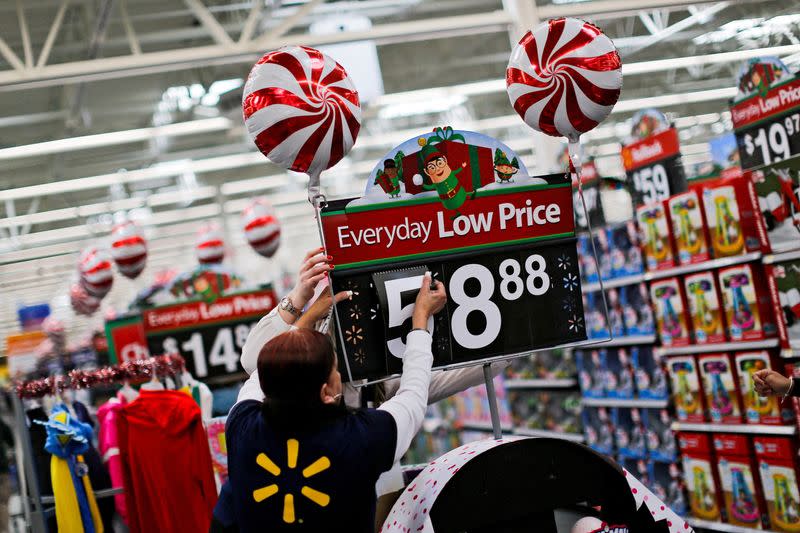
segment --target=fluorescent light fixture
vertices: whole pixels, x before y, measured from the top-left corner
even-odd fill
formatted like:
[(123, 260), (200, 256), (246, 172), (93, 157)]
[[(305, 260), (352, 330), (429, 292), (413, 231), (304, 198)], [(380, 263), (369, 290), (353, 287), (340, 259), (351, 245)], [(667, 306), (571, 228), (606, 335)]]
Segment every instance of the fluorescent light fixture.
[(153, 138), (191, 135), (229, 129), (232, 121), (223, 117), (212, 118), (145, 128), (68, 138), (26, 145), (0, 149), (0, 161), (5, 160), (46, 156), (55, 154), (129, 143), (147, 141)]

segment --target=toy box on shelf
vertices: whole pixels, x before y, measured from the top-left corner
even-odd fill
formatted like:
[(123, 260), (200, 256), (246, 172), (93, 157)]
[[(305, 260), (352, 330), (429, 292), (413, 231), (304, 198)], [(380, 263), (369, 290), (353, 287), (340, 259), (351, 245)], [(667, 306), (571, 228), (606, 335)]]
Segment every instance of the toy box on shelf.
[(664, 203), (659, 201), (651, 204), (638, 207), (636, 213), (639, 226), (647, 270), (653, 270), (671, 268), (675, 266), (675, 258), (671, 236), (671, 230)]
[(737, 176), (707, 181), (697, 186), (702, 190), (704, 214), (708, 225), (708, 232), (714, 257), (724, 257), (762, 250), (765, 242), (758, 208), (752, 183), (748, 177), (737, 175)]
[(699, 356), (698, 364), (702, 380), (706, 404), (711, 422), (716, 423), (737, 424), (742, 422), (742, 413), (735, 373), (731, 357), (727, 354), (708, 354)]
[(697, 423), (705, 421), (704, 402), (697, 365), (694, 356), (677, 356), (669, 358), (667, 363), (672, 384), (672, 393), (677, 419), (683, 422)]
[(634, 398), (635, 393), (634, 380), (634, 373), (628, 349), (622, 348), (611, 348), (606, 350), (605, 363), (605, 384), (606, 396), (610, 398), (622, 398), (627, 399)]
[(745, 422), (751, 424), (779, 425), (793, 423), (793, 414), (791, 406), (787, 401), (783, 405), (776, 396), (761, 396), (755, 392), (752, 375), (756, 372), (767, 369), (781, 370), (780, 366), (776, 364), (774, 358), (766, 351), (759, 351), (755, 352), (742, 352), (734, 354), (734, 362), (738, 378)]
[(679, 433), (678, 437), (685, 483), (687, 490), (691, 515), (704, 520), (713, 521), (719, 521), (723, 516), (724, 505), (714, 449), (712, 445), (711, 435), (704, 433)]
[(591, 398), (600, 398), (605, 397), (606, 393), (605, 384), (605, 366), (606, 350), (575, 350), (575, 359), (581, 391), (584, 397)]
[(685, 276), (683, 280), (688, 300), (695, 340), (696, 344), (719, 343), (726, 341), (726, 331), (717, 279), (712, 271), (708, 271)]
[(610, 333), (612, 337), (616, 338), (624, 336), (626, 333), (624, 318), (624, 309), (621, 302), (619, 290), (616, 288), (606, 289), (606, 292), (608, 308), (608, 321)]
[(762, 491), (766, 502), (771, 530), (786, 532), (800, 532), (800, 496), (798, 492), (798, 478), (797, 445), (793, 439), (787, 437), (755, 436), (753, 440), (757, 460), (758, 460)]
[(748, 340), (757, 340), (775, 336), (777, 329), (773, 316), (773, 309), (767, 284), (760, 265), (743, 264), (718, 270), (719, 285), (722, 292), (729, 338), (733, 341)]
[(574, 378), (577, 373), (574, 354), (571, 350), (554, 349), (536, 352), (526, 357), (515, 358), (510, 361), (505, 373), (506, 379), (538, 379), (545, 380)]
[(637, 408), (612, 408), (611, 418), (614, 429), (616, 448), (617, 452), (620, 456), (644, 459), (647, 458), (647, 449), (645, 424), (642, 419), (642, 412)]
[(668, 346), (684, 346), (690, 344), (691, 338), (690, 322), (687, 312), (686, 298), (683, 287), (678, 278), (674, 277), (652, 282), (650, 286), (651, 298), (655, 305), (657, 329), (663, 345)]
[[(455, 413), (453, 422), (456, 427), (479, 427), (491, 432), (491, 416), (486, 387), (481, 385), (471, 388), (459, 393), (451, 398)], [(494, 380), (501, 425), (507, 427), (511, 425), (511, 417), (502, 376), (497, 376)]]
[(651, 483), (650, 488), (656, 496), (677, 514), (680, 516), (685, 516), (689, 513), (685, 494), (685, 485), (680, 465), (676, 463), (657, 461), (650, 461), (648, 465)]
[(651, 335), (655, 334), (655, 327), (653, 311), (651, 306), (649, 293), (646, 284), (642, 283), (637, 283), (630, 285), (620, 287), (620, 304), (623, 310), (623, 316), (625, 331), (627, 335)]
[(614, 453), (614, 430), (611, 422), (609, 410), (605, 407), (584, 407), (582, 414), (585, 439), (587, 444), (593, 449), (603, 454), (610, 455)]
[(606, 228), (608, 242), (610, 249), (610, 254), (611, 274), (612, 278), (616, 278), (635, 275), (643, 273), (644, 267), (643, 258), (639, 242), (638, 232), (635, 224), (632, 220)]
[(564, 434), (574, 435), (583, 434), (582, 409), (579, 391), (559, 390), (552, 389), (548, 390), (521, 389), (508, 392), (508, 397), (514, 428), (536, 429), (556, 432)]
[(650, 408), (643, 410), (643, 418), (646, 422), (647, 447), (650, 458), (657, 461), (674, 462), (678, 457), (674, 434), (671, 428), (672, 418), (668, 409), (664, 408)]
[(697, 263), (707, 261), (710, 257), (707, 235), (707, 231), (697, 192), (691, 190), (683, 193), (671, 196), (667, 201), (670, 219), (678, 261), (681, 264)]
[(786, 348), (794, 348), (800, 350), (800, 252), (796, 252), (796, 257), (775, 263), (767, 266), (767, 276), (773, 304), (775, 317), (782, 346)]
[(609, 337), (608, 324), (606, 318), (604, 301), (602, 295), (598, 292), (583, 292), (583, 300), (584, 314), (586, 321), (586, 330), (588, 338), (593, 339), (605, 339)]
[(728, 522), (735, 525), (750, 527), (756, 529), (762, 529), (766, 516), (766, 509), (761, 488), (757, 465), (749, 437), (744, 435), (724, 434), (715, 434), (713, 440), (715, 449), (718, 459), (718, 469)]
[(635, 381), (638, 397), (644, 399), (667, 399), (669, 396), (669, 392), (666, 374), (661, 356), (649, 346), (642, 345), (631, 349), (631, 360), (634, 371)]

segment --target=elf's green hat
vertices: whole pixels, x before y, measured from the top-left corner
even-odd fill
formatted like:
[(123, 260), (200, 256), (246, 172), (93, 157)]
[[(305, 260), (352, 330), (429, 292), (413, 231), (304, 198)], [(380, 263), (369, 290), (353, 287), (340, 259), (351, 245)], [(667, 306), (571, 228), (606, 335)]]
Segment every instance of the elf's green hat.
[(419, 153), (422, 167), (432, 160), (445, 156), (438, 148), (437, 145), (425, 144), (421, 149)]
[(511, 165), (511, 162), (509, 161), (505, 152), (497, 148), (495, 152), (494, 159), (494, 165), (497, 166)]

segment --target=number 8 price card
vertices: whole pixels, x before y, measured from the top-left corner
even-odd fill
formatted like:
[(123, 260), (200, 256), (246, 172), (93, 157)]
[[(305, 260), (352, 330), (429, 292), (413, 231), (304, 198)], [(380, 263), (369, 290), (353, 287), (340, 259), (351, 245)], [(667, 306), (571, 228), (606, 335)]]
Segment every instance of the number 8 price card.
[(470, 132), (438, 127), (434, 132), (411, 139), (390, 152), (372, 172), (363, 198), (330, 201), (320, 212), (324, 244), (336, 267), (331, 276), (334, 291), (353, 290), (354, 297), (337, 305), (335, 331), (341, 368), (346, 379), (375, 381), (400, 372), (415, 299), (426, 270), (447, 287), (448, 305), (427, 325), (433, 334), (434, 368), (457, 366), (521, 354), (540, 348), (570, 344), (587, 340), (577, 257), (570, 175), (530, 176), (521, 160), (506, 146), (493, 138)]
[(155, 355), (178, 353), (184, 358), (188, 370), (198, 379), (210, 378), (242, 372), (239, 362), (242, 348), (252, 327), (266, 314), (277, 305), (277, 296), (270, 285), (254, 291), (240, 292), (207, 299), (196, 299), (143, 310), (142, 319), (149, 353)]
[(731, 114), (742, 170), (750, 170), (758, 198), (758, 202), (767, 230), (771, 251), (777, 253), (800, 247), (800, 78), (792, 73), (777, 57), (763, 57), (749, 60), (743, 67), (739, 77), (738, 93), (732, 103)]

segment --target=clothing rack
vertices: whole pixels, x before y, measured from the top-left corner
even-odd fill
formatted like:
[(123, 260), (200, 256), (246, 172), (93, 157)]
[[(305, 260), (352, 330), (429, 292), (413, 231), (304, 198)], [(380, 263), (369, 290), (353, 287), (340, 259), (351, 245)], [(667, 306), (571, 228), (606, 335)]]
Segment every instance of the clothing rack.
[[(14, 386), (15, 393), (12, 397), (14, 414), (16, 459), (25, 519), (29, 533), (47, 533), (46, 516), (53, 512), (54, 508), (45, 509), (44, 505), (51, 505), (55, 503), (54, 495), (42, 495), (33, 457), (33, 451), (23, 399), (33, 399), (48, 396), (59, 396), (65, 390), (87, 389), (118, 383), (144, 381), (155, 378), (180, 376), (185, 370), (185, 362), (179, 354), (166, 355), (130, 361), (117, 365), (102, 367), (95, 370), (74, 370), (64, 375), (56, 375), (41, 379), (17, 382)], [(95, 498), (111, 497), (124, 491), (120, 486), (114, 488), (95, 491)]]

